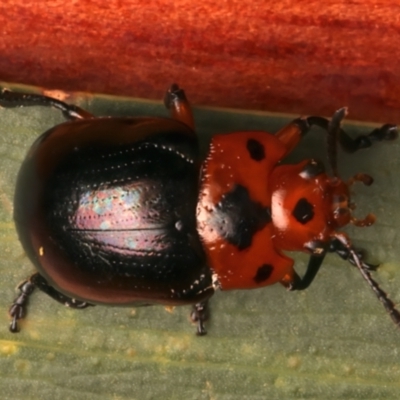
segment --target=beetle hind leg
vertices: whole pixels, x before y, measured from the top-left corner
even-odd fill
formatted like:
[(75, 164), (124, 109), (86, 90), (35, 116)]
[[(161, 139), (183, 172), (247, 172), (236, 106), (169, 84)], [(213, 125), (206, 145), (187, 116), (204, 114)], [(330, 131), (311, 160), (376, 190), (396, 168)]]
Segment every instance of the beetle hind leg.
[(40, 274), (36, 273), (27, 280), (21, 283), (18, 287), (20, 293), (13, 302), (9, 310), (9, 314), (12, 319), (9, 329), (13, 334), (19, 332), (18, 321), (19, 320), (24, 318), (26, 314), (30, 295), (31, 295), (36, 287), (57, 301), (68, 307), (78, 309), (82, 309), (92, 305), (92, 304), (71, 298), (62, 294), (52, 287), (47, 282)]
[(36, 94), (9, 91), (8, 89), (3, 89), (0, 93), (0, 106), (7, 108), (23, 107), (28, 106), (40, 106), (53, 107), (59, 110), (63, 113), (64, 117), (70, 120), (85, 119), (93, 118), (93, 115), (78, 106), (69, 104), (66, 103), (48, 96)]
[(40, 290), (45, 293), (58, 302), (68, 307), (76, 309), (82, 309), (92, 305), (92, 304), (75, 299), (65, 295), (61, 293), (54, 288), (50, 285), (48, 283), (41, 275), (37, 273), (30, 278), (30, 282), (36, 287)]

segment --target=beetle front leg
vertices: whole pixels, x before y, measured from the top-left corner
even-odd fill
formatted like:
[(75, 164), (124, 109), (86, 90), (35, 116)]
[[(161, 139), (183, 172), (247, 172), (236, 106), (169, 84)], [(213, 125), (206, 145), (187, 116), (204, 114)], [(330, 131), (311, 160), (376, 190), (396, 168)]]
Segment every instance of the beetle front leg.
[[(397, 138), (398, 134), (398, 129), (396, 125), (386, 124), (378, 128), (374, 129), (369, 134), (361, 135), (353, 139), (339, 126), (337, 128), (337, 140), (345, 151), (349, 153), (353, 153), (361, 149), (372, 146), (374, 142), (379, 141), (393, 140)], [(296, 119), (276, 133), (276, 136), (284, 143), (287, 148), (287, 153), (291, 152), (298, 144), (302, 138), (308, 133), (312, 126), (317, 126), (329, 133), (330, 129), (330, 120), (317, 116), (311, 116)], [(334, 143), (330, 143), (329, 147), (329, 151), (332, 150)], [(340, 114), (336, 122), (341, 122)], [(337, 111), (339, 112), (346, 109), (342, 109)]]
[(191, 107), (186, 97), (184, 90), (180, 88), (177, 84), (172, 84), (166, 93), (164, 99), (164, 103), (166, 107), (170, 112), (172, 118), (184, 123), (194, 130), (194, 120), (192, 112)]
[(288, 290), (292, 291), (299, 290), (304, 290), (308, 288), (313, 281), (317, 274), (324, 260), (326, 252), (324, 252), (319, 255), (311, 255), (308, 264), (307, 269), (303, 277), (300, 277), (295, 271), (292, 282), (289, 283), (289, 285), (286, 285)]
[(3, 89), (0, 93), (0, 106), (7, 108), (23, 107), (28, 106), (40, 106), (53, 107), (63, 112), (64, 117), (70, 120), (85, 119), (95, 118), (93, 115), (81, 108), (75, 105), (71, 105), (53, 98), (43, 95), (18, 92), (12, 92), (7, 89)]

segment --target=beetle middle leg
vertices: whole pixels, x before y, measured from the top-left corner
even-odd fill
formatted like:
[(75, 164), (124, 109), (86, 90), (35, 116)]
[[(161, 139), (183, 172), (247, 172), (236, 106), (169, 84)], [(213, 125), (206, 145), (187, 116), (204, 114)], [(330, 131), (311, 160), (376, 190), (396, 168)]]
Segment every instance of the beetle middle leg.
[(71, 105), (48, 96), (29, 93), (16, 92), (12, 92), (7, 89), (3, 89), (0, 93), (0, 106), (7, 108), (23, 107), (28, 106), (38, 106), (53, 107), (63, 112), (64, 117), (70, 120), (85, 119), (95, 118), (94, 116), (83, 109), (75, 105)]
[(167, 91), (164, 98), (164, 103), (167, 109), (170, 110), (171, 116), (172, 118), (184, 123), (192, 129), (194, 130), (194, 120), (191, 108), (189, 103), (186, 97), (184, 90), (180, 88), (177, 84), (172, 84), (170, 88)]
[(30, 295), (31, 295), (36, 287), (57, 301), (68, 307), (78, 309), (82, 309), (92, 305), (92, 304), (71, 298), (62, 294), (48, 284), (48, 282), (38, 273), (32, 275), (29, 279), (21, 283), (18, 288), (21, 292), (14, 301), (9, 310), (9, 314), (12, 318), (9, 329), (13, 333), (19, 332), (18, 321), (26, 316), (27, 307)]

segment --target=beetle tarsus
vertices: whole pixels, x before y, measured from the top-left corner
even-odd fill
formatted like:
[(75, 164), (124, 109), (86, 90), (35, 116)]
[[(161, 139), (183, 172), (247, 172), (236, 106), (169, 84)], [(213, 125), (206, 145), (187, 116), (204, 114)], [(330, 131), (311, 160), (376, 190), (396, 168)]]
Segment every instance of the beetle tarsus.
[(204, 326), (204, 322), (209, 319), (208, 301), (204, 301), (206, 302), (202, 302), (194, 304), (193, 307), (191, 314), (191, 318), (192, 322), (197, 323), (197, 330), (196, 334), (199, 336), (203, 336), (207, 334), (207, 332)]
[(20, 294), (18, 296), (14, 301), (9, 310), (9, 314), (12, 318), (12, 322), (10, 323), (9, 330), (13, 333), (19, 332), (18, 320), (25, 318), (28, 301), (30, 296), (33, 292), (35, 288), (35, 284), (28, 280), (20, 284), (18, 288), (20, 290)]
[(386, 124), (378, 128), (377, 128), (371, 132), (368, 136), (371, 140), (379, 141), (388, 140), (395, 140), (398, 136), (398, 128), (396, 125), (390, 124)]

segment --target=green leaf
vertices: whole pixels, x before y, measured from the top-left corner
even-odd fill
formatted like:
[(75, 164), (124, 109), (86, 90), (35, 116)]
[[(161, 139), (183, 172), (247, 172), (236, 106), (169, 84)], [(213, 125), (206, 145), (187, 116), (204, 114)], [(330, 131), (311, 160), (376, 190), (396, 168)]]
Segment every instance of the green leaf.
[[(2, 399), (225, 399), (398, 399), (400, 391), (400, 333), (355, 268), (334, 255), (328, 257), (315, 281), (306, 292), (288, 293), (279, 285), (258, 290), (217, 293), (211, 301), (212, 318), (208, 325), (208, 336), (195, 337), (195, 327), (189, 323), (189, 307), (179, 307), (168, 313), (163, 307), (125, 308), (95, 307), (80, 311), (64, 308), (39, 291), (32, 296), (28, 315), (19, 334), (9, 334), (7, 309), (15, 296), (17, 284), (34, 271), (19, 243), (12, 219), (12, 200), (17, 171), (30, 145), (43, 131), (64, 120), (58, 111), (41, 107), (19, 109), (0, 109), (0, 247), (0, 383)], [(382, 143), (353, 155), (340, 154), (340, 171), (346, 178), (359, 171), (374, 175), (375, 184), (368, 188), (358, 185), (354, 187), (360, 217), (372, 211), (377, 217), (377, 223), (369, 228), (352, 228), (347, 230), (357, 246), (367, 249), (371, 262), (382, 262), (381, 267), (373, 275), (395, 302), (399, 302), (400, 266), (399, 226), (400, 218), (399, 141)], [(205, 147), (211, 134), (233, 130), (264, 129), (275, 132), (293, 117), (261, 113), (195, 108), (197, 131)], [(77, 104), (97, 115), (168, 115), (161, 103), (130, 99), (74, 94), (66, 101)], [(308, 136), (294, 153), (293, 160), (311, 157), (326, 159), (324, 135), (318, 129)], [(369, 131), (372, 127), (365, 124), (347, 124), (345, 128), (353, 134)], [(303, 271), (307, 260), (305, 255), (293, 254), (299, 271)]]

